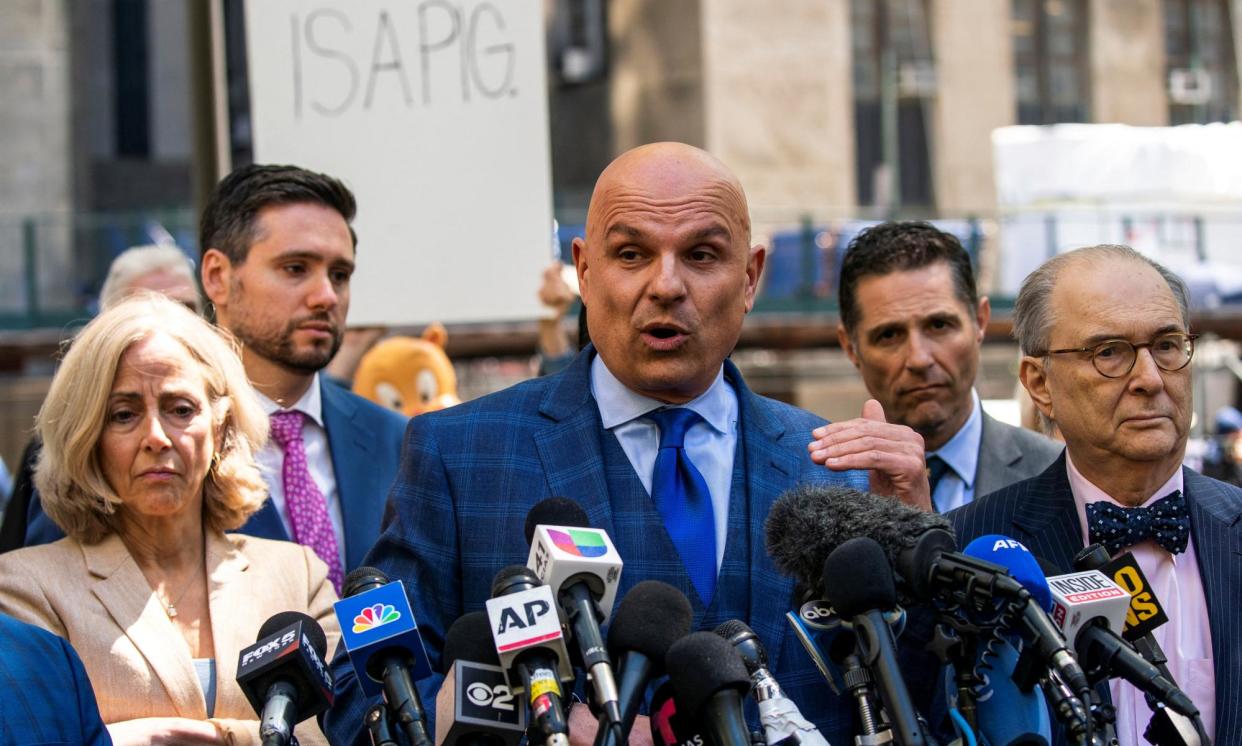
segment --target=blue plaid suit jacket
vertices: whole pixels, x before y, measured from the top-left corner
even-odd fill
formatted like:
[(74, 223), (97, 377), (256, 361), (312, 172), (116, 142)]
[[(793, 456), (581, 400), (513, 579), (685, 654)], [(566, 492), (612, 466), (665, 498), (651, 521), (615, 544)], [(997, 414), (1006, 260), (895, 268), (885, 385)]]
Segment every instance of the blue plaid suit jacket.
[(0, 616), (0, 685), (0, 744), (87, 744), (97, 746), (113, 743), (101, 719), (91, 684), (81, 661), (68, 642), (42, 629), (4, 615)]
[[(1190, 512), (1192, 532), (1210, 617), (1216, 693), (1216, 745), (1242, 744), (1242, 604), (1239, 600), (1242, 584), (1242, 489), (1204, 476), (1192, 470), (1184, 469), (1184, 489)], [(980, 535), (1001, 534), (1021, 541), (1032, 553), (1067, 571), (1072, 568), (1074, 555), (1083, 549), (1082, 531), (1069, 484), (1064, 453), (1040, 475), (1009, 486), (948, 514), (962, 546)]]
[[(507, 564), (525, 564), (528, 552), (522, 528), (529, 508), (549, 496), (568, 496), (580, 502), (594, 526), (608, 531), (625, 563), (618, 599), (641, 579), (661, 579), (682, 589), (695, 605), (696, 621), (703, 619), (703, 609), (661, 523), (653, 505), (644, 511), (614, 511), (601, 450), (602, 428), (598, 408), (590, 392), (589, 369), (594, 350), (588, 347), (568, 369), (441, 412), (414, 417), (407, 430), (400, 471), (387, 505), (381, 537), (365, 562), (406, 583), (424, 642), (436, 668), (447, 627), (463, 613), (482, 608), (495, 573)], [(750, 614), (736, 613), (760, 635), (783, 687), (834, 742), (852, 729), (850, 706), (829, 693), (782, 616), (790, 609), (795, 583), (779, 573), (766, 552), (762, 526), (772, 502), (782, 493), (800, 482), (837, 483), (867, 489), (866, 472), (833, 473), (810, 462), (806, 447), (812, 430), (825, 421), (809, 413), (750, 393), (734, 365), (725, 361), (725, 376), (738, 393), (740, 416), (739, 456), (745, 461), (748, 520), (750, 525)], [(333, 665), (338, 700), (323, 722), (333, 744), (365, 744), (360, 728), (365, 709), (373, 703), (361, 696), (346, 656), (339, 651)], [(426, 709), (431, 710), (442, 677), (436, 676), (419, 683)]]

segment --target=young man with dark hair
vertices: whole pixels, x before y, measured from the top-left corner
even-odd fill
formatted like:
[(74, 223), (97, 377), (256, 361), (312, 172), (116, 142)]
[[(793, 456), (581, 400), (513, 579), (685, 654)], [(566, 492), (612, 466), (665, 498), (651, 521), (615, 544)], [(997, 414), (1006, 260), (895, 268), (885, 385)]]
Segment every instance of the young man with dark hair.
[(201, 217), (201, 281), (219, 324), (239, 338), (246, 371), (271, 416), (272, 437), (256, 456), (269, 485), (270, 499), (242, 530), (260, 535), (289, 538), (312, 547), (327, 564), (338, 586), (343, 573), (358, 565), (378, 535), (385, 494), (396, 473), (406, 419), (327, 381), (318, 374), (337, 353), (344, 329), (355, 262), (356, 236), (350, 224), (357, 210), (353, 194), (338, 179), (293, 166), (253, 165), (237, 169), (219, 183)]
[(923, 436), (934, 505), (941, 513), (966, 504), (974, 498), (1039, 473), (1053, 461), (1061, 448), (1042, 436), (1001, 423), (983, 412), (974, 386), (985, 328), (990, 316), (989, 300), (978, 296), (970, 258), (956, 237), (924, 222), (886, 222), (863, 231), (851, 242), (842, 266), (839, 293), (841, 313), (838, 338), (873, 397), (880, 401), (889, 420), (911, 427)]

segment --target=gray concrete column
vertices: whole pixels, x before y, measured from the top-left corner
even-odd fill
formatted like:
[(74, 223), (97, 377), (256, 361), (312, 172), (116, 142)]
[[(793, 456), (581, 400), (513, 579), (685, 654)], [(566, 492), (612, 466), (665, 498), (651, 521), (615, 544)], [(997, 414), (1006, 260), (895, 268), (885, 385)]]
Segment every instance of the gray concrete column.
[(759, 3), (748, 0), (616, 0), (609, 5), (609, 22), (612, 39), (612, 104), (617, 152), (645, 142), (672, 138), (707, 148), (734, 169), (746, 188), (756, 223), (795, 221), (802, 212), (839, 215), (855, 206), (853, 111), (848, 0), (783, 0)]
[(0, 101), (6, 102), (0, 108), (0, 312), (22, 312), (27, 304), (24, 267), (22, 220), (34, 217), (39, 250), (38, 290), (43, 307), (63, 305), (73, 298), (68, 282), (71, 249), (68, 222), (72, 206), (72, 164), (70, 142), (71, 102), (69, 79), (68, 23), (66, 0), (7, 0), (0, 4)]
[(745, 186), (756, 221), (796, 219), (796, 212), (808, 211), (837, 216), (852, 210), (856, 204), (851, 44), (848, 0), (782, 0), (778, 2), (755, 2), (751, 0), (702, 0), (706, 147), (734, 168)]
[(1098, 123), (1120, 123), (1143, 126), (1162, 126), (1168, 124), (1168, 105), (1165, 76), (1164, 25), (1160, 0), (1090, 0), (1088, 17), (1090, 90), (1091, 94), (1091, 121)]
[(1010, 3), (993, 0), (932, 0), (929, 17), (937, 84), (932, 110), (931, 156), (937, 207), (947, 214), (977, 213), (995, 208), (995, 190), (991, 138), (994, 128), (1016, 124), (1016, 104)]

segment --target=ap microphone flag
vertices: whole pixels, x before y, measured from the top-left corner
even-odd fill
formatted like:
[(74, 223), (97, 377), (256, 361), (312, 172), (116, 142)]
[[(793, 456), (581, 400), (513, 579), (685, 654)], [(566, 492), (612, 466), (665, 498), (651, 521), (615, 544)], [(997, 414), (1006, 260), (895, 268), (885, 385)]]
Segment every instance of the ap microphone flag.
[[(520, 653), (530, 648), (564, 649), (564, 636), (552, 591), (546, 584), (529, 589), (489, 599), (485, 605), (501, 666), (506, 673), (511, 689), (516, 693), (524, 693), (525, 687), (520, 676), (512, 670)], [(572, 680), (574, 675), (567, 653), (557, 654), (557, 677), (562, 681)]]

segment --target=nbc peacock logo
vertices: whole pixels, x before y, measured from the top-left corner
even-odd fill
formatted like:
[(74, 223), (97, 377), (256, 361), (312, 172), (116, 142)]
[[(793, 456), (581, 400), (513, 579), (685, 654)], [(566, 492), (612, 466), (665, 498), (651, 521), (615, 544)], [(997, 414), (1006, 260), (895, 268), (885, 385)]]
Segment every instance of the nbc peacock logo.
[(354, 617), (352, 632), (360, 633), (397, 621), (402, 615), (390, 604), (377, 603), (363, 609)]

